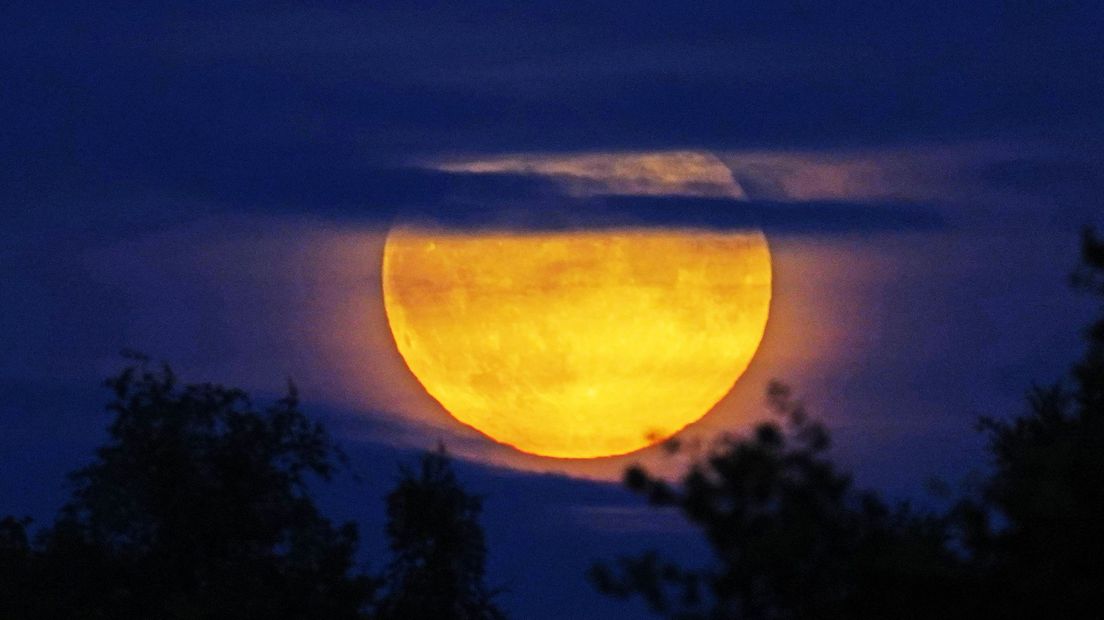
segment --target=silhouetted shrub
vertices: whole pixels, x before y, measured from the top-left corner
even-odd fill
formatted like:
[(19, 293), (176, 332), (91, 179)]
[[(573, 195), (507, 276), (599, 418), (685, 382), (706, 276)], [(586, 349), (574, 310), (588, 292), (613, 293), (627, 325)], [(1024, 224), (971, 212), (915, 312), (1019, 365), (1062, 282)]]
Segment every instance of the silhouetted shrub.
[(827, 460), (828, 432), (811, 418), (785, 387), (774, 382), (767, 393), (778, 422), (761, 423), (749, 436), (723, 436), (698, 455), (677, 484), (671, 484), (637, 466), (626, 471), (625, 484), (657, 506), (675, 507), (701, 530), (714, 552), (714, 565), (691, 569), (668, 563), (654, 553), (593, 567), (589, 577), (602, 592), (617, 596), (641, 595), (653, 610), (669, 618), (750, 618), (953, 617), (969, 578), (961, 561), (946, 545), (948, 527), (943, 518), (917, 513), (904, 506), (892, 509), (874, 494), (854, 492), (850, 479)]
[(0, 574), (17, 578), (0, 582), (0, 618), (358, 618), (371, 600), (372, 580), (352, 572), (357, 535), (352, 523), (336, 527), (320, 514), (306, 486), (311, 477), (328, 480), (340, 455), (322, 427), (303, 416), (293, 386), (285, 398), (263, 410), (255, 408), (244, 392), (212, 384), (180, 385), (169, 367), (153, 368), (144, 359), (107, 382), (114, 393), (108, 443), (97, 450), (94, 462), (71, 475), (74, 494), (55, 523), (28, 543), (24, 525), (9, 519), (0, 523)]
[[(961, 509), (969, 518), (968, 539), (979, 567), (1003, 595), (997, 599), (1004, 617), (1100, 617), (1104, 609), (1104, 523), (1104, 303), (1098, 318), (1086, 331), (1087, 349), (1066, 382), (1030, 390), (1027, 413), (1008, 421), (982, 420), (982, 426), (989, 435), (994, 471), (979, 501), (965, 502)], [(1076, 286), (1104, 300), (1104, 244), (1090, 232), (1085, 233), (1082, 246), (1083, 263), (1073, 278)]]
[(481, 498), (466, 493), (456, 478), (443, 447), (424, 454), (417, 469), (401, 467), (399, 483), (386, 499), (388, 521), (386, 529), (392, 556), (384, 578), (386, 589), (379, 608), (379, 620), (496, 620), (505, 617), (492, 601), (493, 595), (484, 584), (484, 576), (486, 551), (483, 532), (478, 520), (481, 509)]

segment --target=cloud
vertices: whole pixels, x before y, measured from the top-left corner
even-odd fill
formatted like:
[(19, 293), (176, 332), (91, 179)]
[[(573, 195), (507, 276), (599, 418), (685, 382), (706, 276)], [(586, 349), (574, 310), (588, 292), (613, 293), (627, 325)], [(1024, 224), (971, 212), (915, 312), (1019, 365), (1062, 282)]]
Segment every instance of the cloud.
[(529, 5), (495, 9), (475, 25), (465, 7), (435, 6), (415, 10), (369, 2), (294, 9), (248, 6), (197, 8), (186, 15), (160, 6), (137, 11), (94, 7), (16, 7), (0, 32), (5, 96), (0, 102), (6, 145), (0, 155), (0, 192), (15, 205), (46, 196), (114, 198), (129, 191), (196, 198), (220, 193), (264, 200), (342, 200), (355, 195), (356, 177), (368, 169), (400, 166), (415, 158), (528, 152), (824, 150), (1038, 136), (1077, 141), (1088, 150), (1104, 128), (1098, 112), (1104, 104), (1104, 41), (1099, 36), (1104, 14), (1098, 2), (1047, 9), (989, 1), (867, 6), (860, 19), (827, 3), (803, 3), (800, 9), (764, 0), (688, 11), (674, 3), (648, 1), (627, 14), (622, 3), (599, 2), (569, 14)]
[(939, 172), (986, 157), (986, 149), (960, 147), (918, 152), (891, 150), (839, 154), (779, 151), (712, 153), (707, 151), (595, 152), (563, 154), (531, 153), (486, 157), (449, 159), (428, 163), (435, 169), (491, 178), (503, 173), (541, 179), (564, 192), (558, 196), (546, 194), (543, 201), (527, 206), (514, 200), (505, 209), (459, 210), (452, 203), (444, 210), (418, 214), (441, 224), (477, 227), (593, 228), (640, 225), (732, 229), (756, 228), (790, 234), (939, 229), (946, 225), (939, 211), (918, 202), (948, 192)]
[[(759, 0), (737, 4), (715, 4), (690, 12), (676, 3), (648, 0), (627, 11), (621, 3), (604, 0), (567, 13), (546, 7), (484, 5), (485, 15), (477, 24), (466, 18), (475, 8), (440, 5), (400, 11), (386, 3), (220, 13), (170, 25), (158, 41), (178, 66), (209, 66), (213, 62), (235, 62), (317, 83), (335, 98), (372, 90), (388, 94), (360, 112), (366, 127), (383, 126), (402, 134), (409, 147), (419, 142), (416, 120), (435, 111), (431, 123), (440, 130), (434, 150), (646, 148), (695, 145), (717, 148), (768, 144), (876, 143), (1077, 124), (1100, 125), (1094, 113), (1100, 102), (1101, 8), (1092, 2), (1045, 9), (985, 0), (964, 5), (947, 0), (916, 4), (864, 5), (861, 11), (840, 10), (832, 3), (803, 3), (799, 6)], [(439, 107), (415, 105), (420, 101), (453, 104)]]
[(947, 227), (940, 213), (924, 205), (883, 203), (855, 203), (826, 201), (800, 202), (740, 201), (674, 196), (652, 197), (633, 197), (611, 196), (603, 198), (599, 207), (593, 209), (593, 223), (583, 223), (585, 227), (619, 226), (642, 222), (652, 226), (721, 229), (759, 229), (768, 233), (793, 234), (830, 234), (863, 232), (924, 231), (938, 230)]
[[(932, 230), (944, 227), (943, 215), (932, 206), (882, 189), (872, 181), (893, 175), (893, 170), (864, 164), (870, 177), (832, 185), (829, 174), (853, 174), (847, 164), (829, 166), (780, 153), (759, 155), (754, 165), (739, 165), (740, 184), (719, 157), (706, 152), (659, 152), (624, 154), (527, 155), (520, 158), (441, 165), (455, 170), (403, 167), (335, 169), (324, 166), (289, 166), (278, 158), (257, 164), (230, 164), (191, 186), (183, 182), (169, 186), (165, 195), (132, 189), (120, 189), (117, 198), (52, 199), (35, 211), (20, 211), (6, 232), (20, 236), (30, 229), (56, 228), (124, 235), (148, 231), (217, 215), (282, 216), (311, 217), (341, 225), (386, 227), (398, 222), (457, 227), (556, 230), (587, 228), (655, 226), (725, 229), (757, 228), (790, 234), (827, 234), (905, 230)], [(762, 185), (774, 183), (778, 191), (764, 192)], [(915, 195), (935, 193), (913, 185)], [(757, 188), (749, 199), (742, 186)]]
[(573, 196), (583, 196), (599, 194), (708, 196), (740, 199), (745, 197), (745, 193), (723, 162), (711, 153), (698, 151), (660, 151), (656, 152), (633, 152), (561, 154), (528, 154), (495, 156), (486, 158), (445, 160), (436, 164), (435, 168), (446, 171), (483, 174), (488, 173), (512, 173), (544, 177), (557, 181)]
[(852, 233), (881, 233), (940, 230), (949, 226), (941, 213), (929, 206), (910, 203), (858, 203), (835, 201), (791, 202), (751, 201), (685, 196), (640, 196), (605, 195), (580, 199), (561, 197), (537, 203), (489, 204), (463, 204), (449, 203), (402, 210), (391, 221), (405, 224), (459, 230), (554, 231), (652, 227), (719, 230), (762, 230), (770, 234), (805, 235), (828, 235)]

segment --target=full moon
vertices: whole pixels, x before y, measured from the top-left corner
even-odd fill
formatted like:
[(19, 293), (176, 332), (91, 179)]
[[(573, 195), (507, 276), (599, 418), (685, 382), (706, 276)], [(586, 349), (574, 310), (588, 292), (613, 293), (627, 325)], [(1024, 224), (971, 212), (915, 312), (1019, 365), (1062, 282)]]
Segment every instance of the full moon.
[(591, 458), (628, 453), (661, 441), (704, 416), (730, 389), (747, 368), (764, 334), (771, 297), (771, 256), (763, 233), (640, 229), (578, 232), (457, 232), (426, 228), (398, 227), (389, 232), (384, 248), (382, 278), (385, 312), (398, 350), (416, 379), (452, 416), (495, 440), (527, 453), (559, 458)]

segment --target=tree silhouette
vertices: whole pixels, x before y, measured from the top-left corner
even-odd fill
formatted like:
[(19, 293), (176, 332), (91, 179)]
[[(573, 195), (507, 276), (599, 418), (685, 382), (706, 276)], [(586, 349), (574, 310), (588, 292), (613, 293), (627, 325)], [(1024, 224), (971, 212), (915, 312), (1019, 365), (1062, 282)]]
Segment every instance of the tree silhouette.
[[(979, 564), (1000, 591), (1003, 617), (1099, 617), (1104, 609), (1104, 535), (1104, 303), (1098, 317), (1086, 331), (1087, 350), (1071, 371), (1071, 380), (1051, 386), (1033, 388), (1028, 397), (1028, 412), (1010, 421), (982, 420), (982, 426), (989, 434), (994, 470), (979, 501), (963, 503), (963, 513), (968, 517), (968, 539)], [(1104, 242), (1087, 230), (1082, 243), (1082, 265), (1073, 278), (1075, 285), (1104, 301)]]
[(812, 421), (784, 385), (773, 383), (768, 390), (769, 404), (780, 421), (760, 424), (749, 437), (725, 435), (700, 454), (675, 486), (637, 466), (626, 470), (625, 484), (656, 506), (674, 507), (702, 531), (715, 554), (713, 566), (694, 569), (681, 568), (651, 553), (593, 567), (589, 577), (601, 592), (616, 596), (640, 595), (656, 613), (675, 619), (758, 618), (954, 617), (968, 614), (968, 608), (951, 606), (970, 582), (961, 562), (946, 546), (946, 524), (942, 518), (916, 513), (903, 506), (892, 510), (874, 494), (853, 491), (849, 477), (837, 470), (825, 455), (830, 440), (824, 427)]
[(295, 389), (268, 409), (257, 410), (243, 391), (210, 384), (180, 385), (169, 367), (153, 368), (142, 358), (108, 383), (115, 395), (108, 408), (114, 415), (107, 444), (98, 449), (94, 462), (71, 475), (74, 494), (55, 523), (29, 544), (24, 524), (9, 518), (0, 523), (0, 576), (18, 575), (0, 583), (0, 618), (358, 618), (370, 601), (373, 585), (367, 577), (351, 574), (357, 535), (352, 523), (336, 527), (321, 515), (307, 490), (310, 479), (329, 480), (340, 454), (321, 426), (310, 422), (299, 409)]
[(459, 484), (442, 445), (437, 451), (424, 453), (417, 469), (401, 467), (398, 485), (386, 496), (387, 521), (386, 527), (392, 558), (384, 577), (386, 592), (378, 609), (378, 620), (496, 620), (504, 617), (492, 601), (493, 595), (484, 585), (485, 549), (483, 532), (478, 522), (482, 502), (479, 497), (468, 494)]
[(25, 595), (33, 591), (32, 550), (26, 528), (30, 520), (18, 520), (10, 516), (0, 519), (0, 612), (6, 612), (4, 616), (23, 617), (29, 610), (27, 603), (19, 600), (19, 593)]

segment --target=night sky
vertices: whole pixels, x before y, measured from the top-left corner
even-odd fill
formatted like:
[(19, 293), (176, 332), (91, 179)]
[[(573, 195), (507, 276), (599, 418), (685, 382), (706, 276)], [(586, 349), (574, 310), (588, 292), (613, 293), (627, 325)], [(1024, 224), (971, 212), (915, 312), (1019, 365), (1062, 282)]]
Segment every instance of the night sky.
[(419, 387), (394, 348), (380, 301), (380, 259), (386, 231), (394, 222), (437, 222), (462, 229), (583, 230), (637, 226), (764, 230), (773, 256), (774, 298), (761, 350), (731, 393), (685, 435), (704, 438), (763, 418), (763, 389), (772, 377), (791, 384), (833, 431), (835, 457), (865, 486), (924, 504), (930, 478), (965, 487), (987, 466), (976, 418), (1020, 414), (1030, 384), (1056, 380), (1077, 354), (1090, 307), (1067, 287), (1083, 226), (1104, 223), (1104, 10), (1098, 2), (793, 2), (631, 3), (241, 3), (224, 7), (194, 3), (17, 3), (0, 10), (0, 511), (47, 520), (65, 497), (64, 474), (88, 460), (105, 433), (103, 378), (124, 366), (120, 351), (131, 348), (171, 363), (184, 379), (241, 386), (261, 399), (278, 396), (290, 376), (299, 385), (308, 412), (323, 419), (346, 447), (356, 473), (318, 492), (331, 515), (361, 522), (365, 562), (377, 569), (385, 562), (382, 497), (396, 477), (396, 465), (444, 440), (468, 489), (484, 495), (491, 585), (505, 587), (501, 605), (517, 619), (646, 617), (642, 605), (606, 600), (584, 580), (590, 561), (657, 547), (691, 564), (708, 558), (704, 544), (677, 516), (649, 510), (615, 482), (633, 461), (674, 468), (658, 448), (593, 461), (565, 461), (520, 454), (456, 422)]

